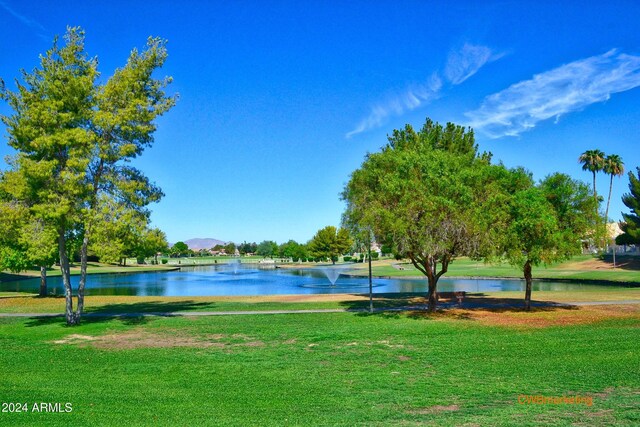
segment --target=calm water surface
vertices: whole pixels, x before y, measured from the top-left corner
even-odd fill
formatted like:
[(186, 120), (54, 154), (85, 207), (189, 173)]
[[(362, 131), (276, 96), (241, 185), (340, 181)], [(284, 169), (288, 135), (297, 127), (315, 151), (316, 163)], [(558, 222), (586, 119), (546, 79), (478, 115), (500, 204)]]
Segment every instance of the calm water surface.
[[(142, 273), (94, 275), (89, 276), (86, 291), (86, 295), (180, 296), (268, 295), (273, 294), (321, 294), (344, 293), (368, 293), (368, 278), (353, 278), (340, 275), (334, 287), (320, 269), (262, 269), (255, 265), (221, 265), (219, 266), (185, 267), (181, 271)], [(524, 291), (524, 280), (499, 280), (453, 279), (444, 277), (438, 281), (438, 291), (460, 291), (477, 292), (500, 291)], [(398, 292), (425, 292), (427, 287), (426, 280), (406, 279), (374, 279), (373, 284), (375, 293)], [(544, 290), (561, 291), (602, 288), (596, 285), (561, 282), (534, 282), (532, 290)], [(39, 288), (39, 279), (30, 279), (11, 282), (0, 283), (0, 291), (12, 291), (37, 293)], [(48, 279), (49, 291), (64, 295), (61, 279), (57, 277)], [(72, 277), (73, 288), (77, 288), (78, 277)]]

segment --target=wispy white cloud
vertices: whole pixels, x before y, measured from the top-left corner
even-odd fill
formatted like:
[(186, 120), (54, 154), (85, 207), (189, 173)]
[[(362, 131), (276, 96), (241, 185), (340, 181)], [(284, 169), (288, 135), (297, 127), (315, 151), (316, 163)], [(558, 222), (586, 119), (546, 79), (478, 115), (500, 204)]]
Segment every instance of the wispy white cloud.
[(390, 116), (398, 116), (404, 113), (415, 109), (438, 97), (442, 86), (442, 81), (437, 73), (433, 73), (427, 82), (409, 87), (402, 93), (397, 95), (391, 96), (383, 102), (372, 107), (369, 115), (365, 118), (351, 131), (346, 134), (347, 138), (370, 129), (378, 127), (385, 123)]
[[(399, 116), (422, 106), (439, 97), (443, 87), (443, 80), (438, 72), (434, 72), (426, 82), (408, 87), (402, 93), (389, 97), (373, 106), (368, 116), (361, 120), (355, 128), (346, 134), (347, 138), (383, 125), (392, 116)], [(444, 71), (444, 76), (450, 83), (457, 85), (463, 82), (473, 75), (485, 64), (500, 58), (504, 54), (497, 54), (487, 47), (476, 45), (465, 44), (460, 50), (450, 52)]]
[(27, 26), (36, 30), (38, 36), (42, 39), (46, 41), (50, 41), (50, 39), (47, 35), (46, 29), (37, 21), (17, 12), (10, 7), (6, 2), (0, 0), (0, 7), (20, 21)]
[(454, 85), (458, 85), (477, 73), (479, 69), (488, 63), (496, 60), (504, 56), (504, 53), (495, 53), (489, 47), (478, 45), (473, 45), (465, 43), (460, 50), (450, 50), (444, 72), (445, 77)]
[(640, 86), (640, 57), (617, 52), (615, 48), (603, 54), (575, 61), (536, 75), (532, 79), (516, 83), (504, 90), (486, 97), (478, 109), (464, 114), (470, 119), (468, 125), (492, 138), (498, 138), (506, 136), (516, 136), (535, 127), (538, 122), (553, 118), (557, 121), (562, 115), (583, 109), (591, 104), (608, 100), (612, 94), (629, 90)]

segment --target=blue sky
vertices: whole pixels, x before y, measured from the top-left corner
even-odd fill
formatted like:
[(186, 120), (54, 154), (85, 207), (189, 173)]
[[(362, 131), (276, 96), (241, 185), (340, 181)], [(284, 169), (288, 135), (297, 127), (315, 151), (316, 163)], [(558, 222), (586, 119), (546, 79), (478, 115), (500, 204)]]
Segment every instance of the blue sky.
[[(142, 48), (149, 35), (168, 38), (169, 59), (160, 74), (174, 76), (170, 91), (180, 93), (178, 105), (159, 121), (155, 144), (135, 163), (167, 193), (165, 199), (153, 206), (152, 223), (165, 231), (172, 242), (200, 236), (236, 241), (289, 240), (307, 241), (322, 226), (339, 224), (344, 205), (338, 197), (351, 172), (360, 165), (366, 153), (376, 151), (386, 142), (386, 135), (408, 122), (418, 129), (426, 118), (473, 126), (481, 149), (490, 151), (508, 166), (526, 166), (538, 180), (557, 170), (590, 182), (591, 176), (582, 170), (576, 159), (583, 151), (596, 148), (622, 156), (628, 170), (640, 165), (640, 3), (633, 1), (589, 2), (515, 1), (451, 2), (403, 1), (164, 1), (144, 2), (20, 1), (0, 0), (0, 75), (11, 87), (21, 68), (32, 69), (55, 35), (64, 33), (67, 25), (85, 28), (87, 52), (98, 57), (103, 80), (124, 63), (132, 47)], [(610, 216), (617, 220), (625, 208), (619, 200), (629, 184), (626, 177), (614, 180)], [(607, 195), (608, 177), (599, 175), (598, 192)], [(11, 153), (6, 144), (0, 144), (0, 157)], [(6, 105), (0, 105), (0, 113), (10, 113)]]

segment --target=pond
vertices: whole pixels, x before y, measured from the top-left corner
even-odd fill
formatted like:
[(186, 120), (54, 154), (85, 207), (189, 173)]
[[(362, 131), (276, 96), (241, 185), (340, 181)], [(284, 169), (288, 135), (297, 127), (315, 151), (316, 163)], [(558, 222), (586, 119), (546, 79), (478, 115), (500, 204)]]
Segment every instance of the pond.
[[(362, 293), (368, 293), (368, 278), (350, 277), (340, 274), (333, 286), (325, 273), (320, 269), (304, 269), (260, 268), (256, 265), (237, 264), (231, 265), (184, 267), (179, 271), (120, 274), (89, 275), (85, 295), (179, 296), (214, 296), (237, 295)], [(443, 292), (454, 291), (480, 292), (511, 291), (524, 291), (524, 281), (509, 279), (453, 279), (445, 276), (438, 281), (438, 290)], [(373, 278), (374, 293), (409, 292), (426, 292), (426, 279), (383, 279)], [(595, 285), (563, 282), (534, 282), (533, 290), (568, 291), (601, 288)], [(39, 289), (39, 279), (30, 279), (0, 283), (0, 291), (37, 293)], [(61, 278), (55, 277), (47, 279), (49, 291), (60, 295), (64, 294)], [(79, 277), (73, 276), (72, 281), (75, 291)]]

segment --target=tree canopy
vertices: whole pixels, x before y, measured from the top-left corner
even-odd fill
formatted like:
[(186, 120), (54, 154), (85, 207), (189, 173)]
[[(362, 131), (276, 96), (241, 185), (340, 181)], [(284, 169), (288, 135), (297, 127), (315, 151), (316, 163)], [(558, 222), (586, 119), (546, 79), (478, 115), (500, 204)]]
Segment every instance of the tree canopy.
[(463, 255), (477, 257), (489, 252), (496, 240), (495, 217), (504, 198), (499, 182), (507, 172), (503, 167), (491, 166), (489, 153), (478, 154), (473, 131), (450, 123), (443, 126), (428, 119), (422, 129), (417, 132), (408, 124), (404, 129), (394, 131), (380, 152), (367, 155), (361, 167), (353, 173), (342, 194), (343, 199), (347, 202), (345, 221), (373, 231), (376, 241), (392, 246), (409, 259), (417, 269), (427, 276), (429, 285), (429, 308), (435, 310), (437, 281), (444, 274), (455, 257)]
[(171, 256), (178, 257), (184, 256), (189, 254), (192, 253), (192, 252), (186, 243), (179, 241), (172, 245), (171, 249), (170, 247), (170, 252)]
[(582, 165), (583, 170), (591, 172), (593, 177), (593, 196), (597, 201), (596, 178), (596, 174), (604, 169), (605, 165), (605, 153), (597, 149), (588, 150), (583, 153), (579, 156), (578, 160)]
[(307, 250), (306, 246), (299, 243), (294, 240), (289, 240), (279, 246), (278, 251), (278, 256), (285, 258), (291, 258), (295, 262), (299, 260), (307, 257)]
[(526, 186), (513, 193), (508, 204), (508, 226), (504, 229), (503, 252), (507, 259), (522, 270), (526, 282), (525, 295), (525, 308), (530, 310), (532, 286), (532, 268), (541, 264), (547, 265), (568, 259), (572, 256), (580, 253), (582, 248), (581, 242), (589, 233), (593, 233), (596, 225), (596, 218), (594, 208), (596, 201), (592, 198), (587, 185), (564, 174), (556, 173), (548, 176), (536, 186)]
[(258, 244), (255, 252), (256, 254), (265, 258), (270, 257), (277, 255), (278, 250), (278, 246), (276, 242), (270, 240), (266, 240)]
[(257, 250), (257, 245), (255, 242), (251, 243), (244, 241), (243, 243), (238, 246), (238, 250), (241, 255), (245, 255), (249, 253), (255, 253)]

